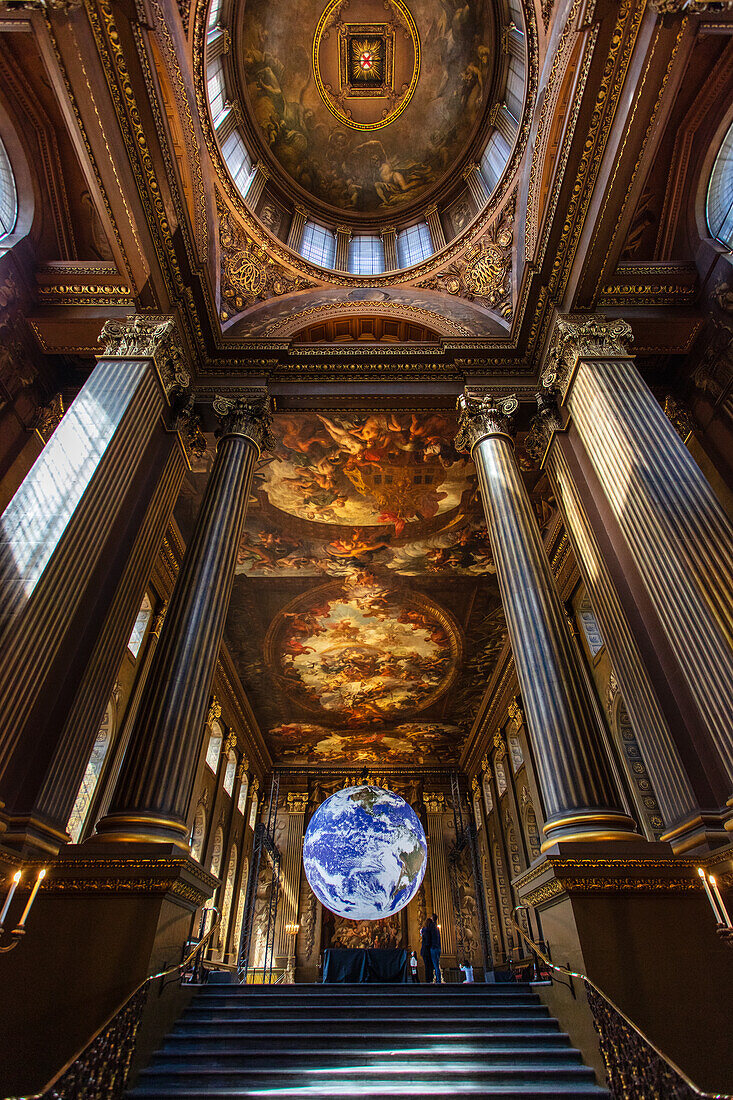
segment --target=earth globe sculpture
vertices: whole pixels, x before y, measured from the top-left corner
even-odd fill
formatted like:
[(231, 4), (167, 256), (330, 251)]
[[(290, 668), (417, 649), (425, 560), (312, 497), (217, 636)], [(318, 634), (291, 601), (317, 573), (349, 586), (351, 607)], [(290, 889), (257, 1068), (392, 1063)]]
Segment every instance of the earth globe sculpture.
[(417, 892), (424, 876), (427, 860), (427, 842), (420, 820), (404, 799), (389, 791), (366, 784), (337, 791), (317, 809), (307, 828), (303, 851), (304, 870), (309, 883), (316, 896), (327, 909), (339, 916), (356, 921), (382, 919), (397, 913), (409, 903)]

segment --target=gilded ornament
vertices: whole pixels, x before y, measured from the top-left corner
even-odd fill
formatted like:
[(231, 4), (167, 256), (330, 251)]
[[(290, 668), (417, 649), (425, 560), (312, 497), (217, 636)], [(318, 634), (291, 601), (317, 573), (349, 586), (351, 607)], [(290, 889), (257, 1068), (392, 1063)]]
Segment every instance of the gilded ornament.
[(676, 397), (669, 394), (665, 397), (663, 409), (666, 416), (681, 439), (685, 444), (695, 430), (695, 421), (688, 407)]
[(102, 328), (98, 341), (104, 348), (100, 358), (149, 359), (154, 362), (167, 397), (178, 402), (191, 386), (191, 376), (185, 362), (184, 352), (181, 344), (175, 319), (170, 316), (136, 314), (124, 319), (108, 319)]
[(633, 342), (633, 333), (629, 324), (623, 319), (610, 320), (598, 315), (578, 317), (568, 315), (558, 317), (542, 378), (543, 387), (551, 390), (558, 386), (564, 393), (579, 359), (628, 358), (627, 344)]
[(253, 252), (247, 249), (241, 249), (224, 256), (224, 274), (234, 294), (247, 299), (254, 299), (259, 295), (264, 287), (266, 278), (264, 269)]
[(424, 802), (428, 813), (435, 814), (441, 814), (446, 812), (445, 795), (441, 792), (433, 793), (425, 792), (423, 796)]
[(305, 814), (308, 802), (308, 797), (307, 792), (288, 792), (287, 797), (287, 807), (288, 813), (294, 815)]
[(207, 724), (210, 725), (216, 720), (220, 720), (222, 713), (222, 707), (215, 695), (212, 699), (207, 716)]
[(217, 435), (243, 435), (252, 441), (260, 452), (274, 447), (274, 440), (271, 429), (273, 419), (271, 409), (271, 401), (265, 390), (256, 395), (231, 398), (217, 395), (212, 404), (213, 411), (222, 424)]
[(555, 432), (562, 429), (563, 425), (557, 404), (557, 399), (554, 389), (535, 394), (539, 411), (530, 423), (530, 429), (524, 440), (524, 450), (534, 463), (541, 464)]
[(457, 398), (459, 429), (454, 443), (458, 452), (470, 454), (478, 442), (489, 436), (502, 435), (508, 436), (513, 434), (513, 418), (520, 404), (514, 394), (495, 398), (488, 394), (478, 398), (466, 391)]
[(523, 724), (524, 718), (523, 712), (520, 704), (517, 698), (514, 698), (509, 704), (507, 710), (508, 717), (514, 722), (517, 727), (519, 727)]
[(34, 427), (44, 444), (48, 442), (61, 421), (65, 411), (61, 393), (55, 395), (47, 405), (38, 410)]
[(506, 271), (507, 264), (500, 248), (495, 245), (482, 244), (478, 249), (473, 251), (469, 249), (466, 254), (469, 259), (463, 274), (463, 280), (470, 293), (477, 297), (489, 298), (501, 287)]

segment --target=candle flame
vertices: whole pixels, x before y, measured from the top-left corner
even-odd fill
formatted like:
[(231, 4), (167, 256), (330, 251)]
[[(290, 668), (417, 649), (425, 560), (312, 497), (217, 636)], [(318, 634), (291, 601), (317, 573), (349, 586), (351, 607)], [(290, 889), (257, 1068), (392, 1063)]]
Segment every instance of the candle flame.
[(708, 875), (709, 881), (712, 885), (716, 885), (716, 879), (714, 875)]
[(20, 881), (21, 875), (22, 872), (19, 870), (14, 874), (13, 879), (14, 882), (17, 883)]
[(698, 871), (699, 876), (703, 879), (705, 879), (705, 872), (703, 868), (699, 866)]
[(38, 879), (39, 883), (45, 876), (47, 872), (45, 868), (44, 868), (39, 871)]

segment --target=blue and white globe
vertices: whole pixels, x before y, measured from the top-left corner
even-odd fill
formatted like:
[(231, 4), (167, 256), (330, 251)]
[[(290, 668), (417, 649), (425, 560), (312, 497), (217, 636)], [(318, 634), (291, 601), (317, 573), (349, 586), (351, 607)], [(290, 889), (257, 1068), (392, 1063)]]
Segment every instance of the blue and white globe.
[(374, 786), (364, 785), (340, 790), (330, 797), (317, 809), (308, 826), (304, 842), (303, 859), (306, 876), (316, 896), (327, 909), (342, 917), (357, 921), (382, 919), (398, 912), (410, 902), (417, 892), (424, 876), (427, 860), (427, 842), (420, 820), (410, 806), (398, 795)]

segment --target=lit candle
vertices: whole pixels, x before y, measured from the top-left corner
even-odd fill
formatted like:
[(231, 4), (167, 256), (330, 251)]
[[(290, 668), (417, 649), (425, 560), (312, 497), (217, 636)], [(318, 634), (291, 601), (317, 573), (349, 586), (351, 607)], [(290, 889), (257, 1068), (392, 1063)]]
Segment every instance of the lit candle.
[(42, 868), (39, 872), (38, 877), (34, 885), (18, 926), (19, 928), (23, 928), (40, 886), (41, 882), (46, 874), (46, 870)]
[(721, 912), (724, 918), (724, 922), (728, 928), (733, 928), (730, 916), (724, 903), (714, 875), (709, 875), (708, 877), (712, 890)]
[(21, 877), (21, 871), (19, 870), (14, 874), (4, 905), (0, 914), (0, 927), (2, 927), (13, 897)]
[(702, 882), (704, 888), (715, 917), (717, 924), (726, 924), (721, 911), (719, 910), (715, 899), (708, 883), (706, 874), (703, 868), (698, 868), (698, 873), (701, 878)]

